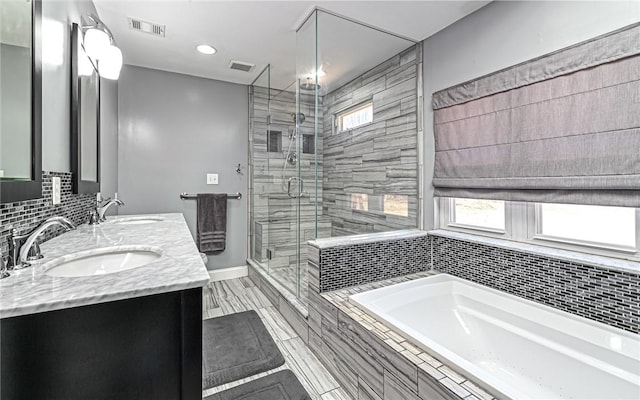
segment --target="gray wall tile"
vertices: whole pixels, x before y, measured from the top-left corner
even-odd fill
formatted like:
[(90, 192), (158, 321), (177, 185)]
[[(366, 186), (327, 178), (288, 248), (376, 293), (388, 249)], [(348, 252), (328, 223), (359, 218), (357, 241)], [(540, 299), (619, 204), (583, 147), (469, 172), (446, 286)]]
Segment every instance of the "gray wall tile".
[(410, 390), (398, 380), (395, 376), (385, 369), (384, 374), (384, 393), (383, 400), (396, 400), (400, 399), (407, 400), (421, 400), (416, 393)]
[(334, 353), (359, 376), (366, 381), (376, 394), (382, 397), (383, 391), (383, 367), (373, 358), (360, 349), (350, 340), (345, 337), (341, 331), (339, 332), (337, 328), (331, 325), (323, 325), (322, 332), (322, 339), (332, 351)]
[(371, 333), (342, 313), (339, 314), (338, 328), (341, 334), (351, 342), (360, 347), (367, 354), (387, 370), (393, 373), (402, 384), (413, 391), (417, 392), (417, 366), (412, 363), (406, 358), (390, 347), (378, 337), (373, 337)]
[(329, 345), (327, 341), (323, 339), (320, 335), (310, 330), (309, 342), (309, 346), (311, 349), (325, 366), (339, 382), (342, 388), (346, 390), (353, 398), (356, 398), (358, 393), (358, 375), (346, 363), (344, 358), (340, 357), (335, 353), (334, 348)]
[(421, 398), (432, 400), (457, 400), (459, 397), (450, 392), (447, 388), (442, 385), (430, 375), (420, 369), (418, 371), (418, 393)]
[(382, 400), (382, 397), (377, 394), (370, 388), (368, 384), (361, 379), (358, 379), (358, 385), (357, 400)]
[(309, 338), (309, 332), (308, 325), (305, 318), (300, 315), (284, 298), (280, 298), (278, 308), (280, 312), (304, 342), (308, 344)]
[[(382, 63), (353, 81), (325, 96), (323, 107), (323, 178), (322, 210), (324, 215), (331, 219), (332, 236), (385, 231), (417, 226), (417, 194), (418, 186), (417, 173), (406, 177), (390, 176), (387, 169), (392, 166), (407, 164), (417, 171), (417, 152), (403, 154), (402, 150), (415, 150), (418, 132), (415, 117), (417, 108), (417, 47), (412, 47)], [(332, 122), (335, 114), (345, 108), (359, 104), (368, 100), (373, 100), (374, 123), (345, 132), (333, 133)], [(391, 215), (381, 205), (386, 194), (405, 195), (410, 199), (406, 216)], [(366, 194), (369, 206), (366, 210), (357, 210), (351, 202), (351, 194)]]

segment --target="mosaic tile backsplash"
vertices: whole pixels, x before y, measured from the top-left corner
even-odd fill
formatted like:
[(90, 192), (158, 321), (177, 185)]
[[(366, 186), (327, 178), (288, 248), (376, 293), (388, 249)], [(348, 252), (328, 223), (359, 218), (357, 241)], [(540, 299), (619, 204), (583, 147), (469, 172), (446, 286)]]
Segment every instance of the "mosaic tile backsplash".
[[(96, 194), (72, 194), (72, 174), (43, 171), (42, 198), (16, 202), (0, 204), (0, 248), (5, 256), (8, 251), (8, 238), (13, 228), (17, 228), (21, 234), (36, 227), (40, 221), (55, 215), (66, 217), (77, 225), (87, 222), (88, 213), (96, 204)], [(61, 178), (61, 205), (52, 205), (52, 180), (53, 176)], [(59, 228), (55, 228), (45, 232), (41, 238), (41, 242), (57, 236), (64, 231)]]
[[(388, 240), (366, 243), (361, 243), (323, 248), (319, 250), (319, 286), (320, 292), (330, 291), (373, 282), (424, 271), (429, 269), (428, 245), (426, 233), (425, 235), (402, 239)], [(310, 254), (310, 264), (314, 261)]]
[(447, 237), (430, 236), (433, 266), (438, 271), (447, 273), (562, 310), (635, 333), (640, 333), (640, 274), (620, 271), (560, 260), (519, 251), (495, 247)]

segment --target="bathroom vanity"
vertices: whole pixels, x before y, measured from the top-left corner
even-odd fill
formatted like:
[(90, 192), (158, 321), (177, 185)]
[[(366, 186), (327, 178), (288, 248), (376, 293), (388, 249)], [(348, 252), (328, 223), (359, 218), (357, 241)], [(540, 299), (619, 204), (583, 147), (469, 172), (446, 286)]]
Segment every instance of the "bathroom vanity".
[(210, 278), (181, 213), (161, 215), (117, 217), (99, 225), (85, 225), (44, 243), (41, 248), (44, 259), (36, 265), (12, 272), (10, 277), (0, 281), (0, 295), (1, 399), (45, 398), (50, 399), (200, 399), (202, 395), (201, 383), (202, 323), (202, 288)]

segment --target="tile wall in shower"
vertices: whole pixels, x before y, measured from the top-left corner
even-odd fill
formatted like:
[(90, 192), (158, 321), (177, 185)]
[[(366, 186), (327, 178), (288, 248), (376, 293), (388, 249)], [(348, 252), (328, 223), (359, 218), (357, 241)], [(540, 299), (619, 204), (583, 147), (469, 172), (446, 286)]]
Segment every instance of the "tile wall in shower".
[[(323, 169), (324, 174), (322, 200), (323, 214), (329, 217), (332, 224), (332, 236), (339, 236), (417, 227), (418, 203), (418, 78), (422, 63), (421, 46), (416, 45), (394, 56), (348, 83), (323, 97)], [(373, 105), (373, 122), (350, 131), (336, 132), (335, 119), (341, 111), (370, 101)]]

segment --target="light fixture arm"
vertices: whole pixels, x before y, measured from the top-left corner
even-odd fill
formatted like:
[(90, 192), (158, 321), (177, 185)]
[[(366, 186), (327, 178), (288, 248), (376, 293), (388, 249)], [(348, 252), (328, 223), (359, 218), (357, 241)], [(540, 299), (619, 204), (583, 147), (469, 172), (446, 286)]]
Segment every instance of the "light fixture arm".
[(89, 14), (82, 18), (82, 45), (86, 54), (91, 60), (95, 67), (100, 77), (111, 80), (117, 80), (123, 65), (123, 59), (121, 50), (117, 47), (115, 39), (109, 28), (94, 14)]
[(88, 29), (94, 28), (102, 30), (108, 35), (111, 44), (115, 46), (116, 44), (115, 37), (107, 26), (96, 15), (91, 13), (85, 17), (89, 20), (88, 24), (84, 17), (82, 19), (83, 24), (81, 28), (84, 34)]

